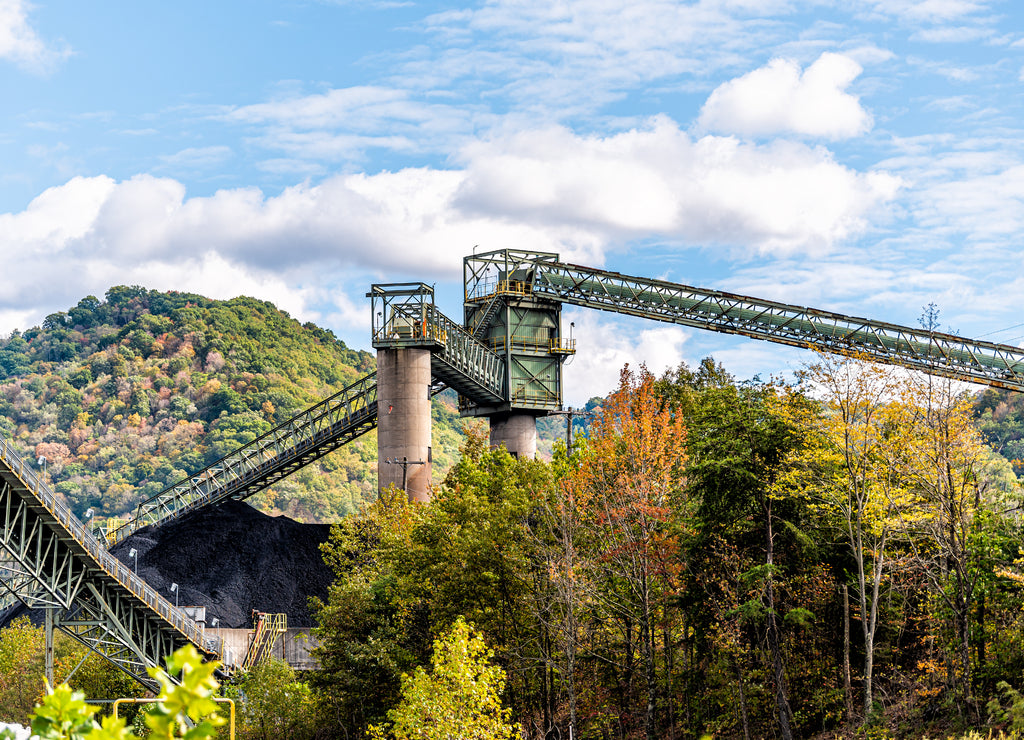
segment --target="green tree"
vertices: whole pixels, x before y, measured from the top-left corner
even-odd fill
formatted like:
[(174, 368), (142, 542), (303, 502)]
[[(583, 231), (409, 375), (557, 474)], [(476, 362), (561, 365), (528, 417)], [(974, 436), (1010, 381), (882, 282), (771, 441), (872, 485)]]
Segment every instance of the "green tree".
[(43, 629), (32, 625), (27, 617), (18, 617), (6, 628), (0, 631), (0, 721), (22, 723), (26, 721), (43, 690), (44, 660), (44, 648), (45, 638)]
[[(219, 685), (212, 673), (221, 665), (217, 662), (203, 663), (194, 646), (188, 644), (166, 658), (167, 671), (150, 667), (149, 672), (162, 688), (152, 710), (146, 714), (146, 722), (150, 729), (149, 737), (158, 740), (174, 740), (181, 737), (190, 740), (212, 740), (217, 736), (216, 728), (227, 722), (218, 713), (213, 697)], [(100, 707), (87, 704), (85, 694), (70, 688), (65, 682), (52, 689), (37, 707), (31, 721), (32, 733), (42, 740), (140, 740), (127, 728), (124, 718), (103, 717), (101, 725), (93, 719)]]
[(519, 736), (519, 727), (510, 719), (511, 709), (502, 706), (501, 697), (505, 682), (504, 670), (490, 663), (493, 653), (486, 645), (482, 636), (460, 618), (434, 645), (432, 669), (429, 673), (422, 667), (417, 667), (411, 675), (402, 675), (402, 701), (388, 713), (388, 722), (370, 727), (369, 736), (375, 740), (390, 738), (397, 740), (512, 740)]
[[(683, 368), (663, 380), (662, 391), (687, 418), (689, 461), (686, 472), (688, 493), (697, 506), (690, 557), (695, 561), (691, 573), (696, 593), (709, 593), (712, 598), (691, 603), (691, 612), (735, 676), (745, 734), (754, 720), (746, 705), (749, 697), (747, 656), (765, 656), (759, 675), (767, 673), (778, 734), (787, 739), (794, 731), (784, 652), (784, 617), (799, 605), (787, 603), (782, 590), (786, 566), (796, 569), (801, 510), (792, 500), (781, 500), (772, 493), (786, 456), (801, 443), (799, 431), (786, 415), (776, 386), (758, 383), (736, 384), (721, 367), (706, 359), (696, 373)], [(729, 557), (707, 559), (707, 551), (729, 553)]]
[(405, 597), (405, 589), (395, 574), (392, 554), (408, 550), (417, 511), (401, 490), (384, 491), (376, 502), (333, 526), (327, 543), (321, 545), (324, 558), (335, 574), (326, 603), (313, 602), (318, 626), (313, 630), (320, 644), (313, 650), (320, 667), (309, 676), (320, 707), (320, 714), (337, 735), (358, 736), (372, 723), (381, 721), (398, 700), (402, 673), (428, 657), (429, 637), (422, 608)]
[(242, 740), (269, 740), (280, 738), (299, 740), (314, 737), (316, 730), (316, 718), (314, 710), (314, 701), (308, 685), (298, 680), (295, 673), (287, 664), (275, 658), (253, 669), (238, 682), (237, 688), (244, 697), (238, 717), (239, 724), (238, 737)]

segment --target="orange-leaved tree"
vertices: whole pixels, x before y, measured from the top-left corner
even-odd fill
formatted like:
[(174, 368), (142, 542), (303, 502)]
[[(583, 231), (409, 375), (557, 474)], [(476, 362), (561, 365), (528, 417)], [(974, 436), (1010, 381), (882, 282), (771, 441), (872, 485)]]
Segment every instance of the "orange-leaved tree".
[(636, 374), (627, 367), (621, 372), (619, 388), (611, 395), (591, 429), (590, 441), (568, 483), (576, 507), (587, 524), (590, 547), (589, 563), (595, 606), (622, 633), (624, 645), (618, 656), (622, 665), (632, 665), (636, 652), (643, 672), (646, 703), (644, 721), (647, 738), (657, 738), (658, 668), (656, 638), (669, 616), (666, 604), (677, 582), (679, 549), (677, 533), (671, 522), (684, 486), (686, 429), (680, 416), (673, 414), (655, 390), (655, 379), (643, 366)]

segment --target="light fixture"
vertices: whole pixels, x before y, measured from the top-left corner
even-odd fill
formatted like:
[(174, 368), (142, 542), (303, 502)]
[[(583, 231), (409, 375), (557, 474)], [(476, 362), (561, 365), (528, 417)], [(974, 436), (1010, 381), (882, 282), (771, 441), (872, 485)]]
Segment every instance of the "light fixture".
[(175, 593), (175, 608), (179, 607), (178, 606), (178, 584), (173, 581), (170, 587), (171, 592)]
[(134, 558), (134, 571), (137, 576), (138, 564), (138, 551), (135, 547), (131, 548), (129, 553), (129, 557)]

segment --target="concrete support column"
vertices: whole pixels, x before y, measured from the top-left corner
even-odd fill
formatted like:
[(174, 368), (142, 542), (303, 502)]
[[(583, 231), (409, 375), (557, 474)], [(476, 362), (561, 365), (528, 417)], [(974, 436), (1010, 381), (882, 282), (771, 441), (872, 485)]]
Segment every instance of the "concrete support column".
[(504, 416), (490, 418), (490, 448), (496, 448), (504, 444), (508, 452), (520, 458), (535, 459), (537, 451), (537, 438), (536, 417), (528, 414), (511, 414)]
[(378, 479), (380, 492), (392, 484), (405, 490), (410, 500), (425, 501), (430, 499), (429, 488), (431, 477), (431, 416), (430, 383), (431, 379), (430, 350), (410, 348), (406, 349), (379, 349), (377, 353), (378, 441)]
[(49, 684), (50, 688), (54, 688), (54, 618), (55, 607), (47, 607), (45, 611), (44, 636), (44, 665), (45, 677)]

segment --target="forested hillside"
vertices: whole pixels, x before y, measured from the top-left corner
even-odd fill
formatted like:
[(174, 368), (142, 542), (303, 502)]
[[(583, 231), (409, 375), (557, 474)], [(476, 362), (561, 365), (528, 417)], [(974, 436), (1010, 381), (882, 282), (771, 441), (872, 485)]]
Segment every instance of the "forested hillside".
[(1017, 476), (1024, 475), (1024, 394), (991, 388), (978, 395), (975, 400), (975, 409), (978, 427), (990, 445), (1011, 463)]
[[(197, 471), (299, 411), (375, 369), (373, 354), (351, 349), (329, 332), (309, 323), (301, 324), (269, 303), (245, 297), (221, 302), (193, 294), (121, 286), (108, 290), (103, 301), (89, 295), (70, 310), (49, 315), (40, 326), (0, 340), (0, 431), (32, 459), (45, 458), (45, 473), (79, 516), (92, 507), (98, 520), (127, 512), (139, 501)], [(284, 512), (295, 519), (331, 521), (355, 510), (361, 502), (376, 495), (376, 435), (372, 432), (249, 500), (267, 512)], [(434, 461), (440, 477), (456, 456), (461, 434), (452, 398), (435, 402)]]

